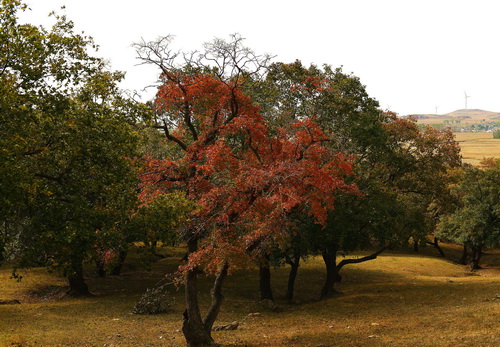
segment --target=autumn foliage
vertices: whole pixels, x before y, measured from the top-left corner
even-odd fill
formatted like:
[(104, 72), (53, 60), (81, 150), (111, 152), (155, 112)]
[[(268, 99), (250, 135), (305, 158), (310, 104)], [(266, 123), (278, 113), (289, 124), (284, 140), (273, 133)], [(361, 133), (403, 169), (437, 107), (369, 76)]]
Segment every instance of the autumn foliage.
[(212, 272), (216, 272), (224, 262), (230, 260), (231, 266), (247, 262), (252, 246), (269, 238), (285, 243), (288, 236), (285, 228), (287, 216), (292, 210), (299, 210), (312, 215), (320, 225), (325, 223), (328, 210), (334, 209), (335, 195), (338, 191), (356, 192), (355, 184), (345, 182), (346, 175), (353, 175), (350, 158), (340, 154), (331, 153), (324, 144), (327, 139), (312, 117), (297, 121), (293, 127), (294, 132), (287, 132), (283, 129), (270, 133), (257, 105), (244, 93), (241, 81), (224, 82), (208, 74), (180, 75), (164, 74), (165, 82), (158, 91), (155, 107), (163, 122), (162, 128), (165, 132), (167, 139), (177, 144), (180, 149), (179, 157), (162, 160), (149, 160), (147, 174), (143, 175), (141, 198), (147, 201), (157, 194), (174, 189), (185, 191), (189, 199), (196, 201), (199, 207), (192, 219), (187, 238), (194, 237), (203, 241), (197, 251), (190, 255), (188, 264), (183, 270), (205, 263)]

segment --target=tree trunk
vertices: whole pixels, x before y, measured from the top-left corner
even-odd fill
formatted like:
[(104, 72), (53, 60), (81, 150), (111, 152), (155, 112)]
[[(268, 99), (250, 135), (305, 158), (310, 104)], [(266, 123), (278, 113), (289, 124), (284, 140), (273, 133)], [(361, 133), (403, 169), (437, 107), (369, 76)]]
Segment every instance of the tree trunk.
[(464, 243), (463, 248), (463, 252), (461, 257), (459, 261), (460, 264), (465, 265), (466, 265), (467, 257), (468, 253), (467, 255), (467, 247)]
[(427, 243), (434, 246), (439, 252), (442, 257), (446, 257), (445, 254), (440, 246), (439, 247), (439, 242), (438, 238), (434, 237), (434, 241), (433, 242), (427, 241)]
[(227, 275), (229, 266), (228, 262), (226, 262), (215, 279), (213, 289), (212, 287), (211, 294), (212, 302), (203, 321), (204, 326), (207, 331), (211, 331), (214, 323), (219, 313), (224, 297), (222, 294), (222, 286), (223, 282)]
[(271, 285), (271, 275), (269, 261), (269, 256), (265, 254), (263, 262), (260, 264), (259, 271), (259, 283), (261, 298), (261, 300), (269, 300), (273, 301), (273, 297)]
[[(198, 269), (196, 266), (186, 272), (185, 285), (185, 292), (186, 308), (183, 314), (184, 315), (182, 330), (186, 340), (187, 346), (194, 347), (208, 346), (216, 343), (211, 336), (211, 331), (207, 331), (203, 323), (198, 302), (198, 292), (197, 281)], [(198, 238), (192, 237), (187, 241), (188, 251), (189, 255), (197, 250), (198, 242)]]
[(75, 261), (72, 265), (68, 275), (68, 279), (70, 288), (67, 294), (74, 297), (83, 296), (92, 296), (86, 283), (84, 279), (82, 261)]
[(477, 246), (479, 247), (474, 247), (472, 248), (473, 252), (472, 255), (471, 270), (474, 270), (481, 269), (481, 267), (479, 264), (480, 259), (482, 254), (482, 246)]
[(120, 249), (120, 250), (118, 254), (117, 261), (113, 268), (111, 269), (110, 273), (111, 275), (115, 275), (117, 276), (121, 274), (121, 271), (126, 258), (128, 254), (128, 250), (126, 249)]
[(292, 303), (293, 302), (294, 290), (294, 285), (296, 278), (300, 262), (300, 254), (296, 253), (293, 260), (287, 257), (287, 262), (289, 263), (291, 267), (289, 275), (287, 290), (286, 298), (288, 303)]
[(482, 246), (479, 246), (478, 249), (476, 257), (475, 268), (476, 269), (480, 269), (483, 268), (479, 265), (480, 261), (481, 258), (483, 254), (482, 250)]
[(324, 299), (329, 297), (335, 294), (340, 293), (334, 289), (334, 284), (338, 276), (338, 273), (336, 263), (336, 257), (337, 249), (333, 248), (322, 252), (322, 256), (325, 263), (327, 275), (325, 282), (320, 295), (320, 299)]
[(419, 252), (419, 244), (418, 240), (414, 240), (413, 249), (414, 252)]
[(96, 261), (96, 272), (98, 276), (102, 278), (106, 276), (105, 265), (105, 263), (103, 257), (102, 257)]

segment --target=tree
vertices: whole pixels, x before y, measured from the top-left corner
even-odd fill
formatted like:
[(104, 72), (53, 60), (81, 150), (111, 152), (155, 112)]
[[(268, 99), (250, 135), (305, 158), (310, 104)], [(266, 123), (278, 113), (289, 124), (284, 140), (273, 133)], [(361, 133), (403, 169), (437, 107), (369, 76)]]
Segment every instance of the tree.
[(479, 263), (484, 247), (497, 247), (500, 243), (500, 160), (491, 160), (484, 161), (485, 167), (482, 169), (468, 166), (464, 171), (462, 179), (451, 191), (459, 198), (459, 205), (453, 213), (442, 216), (438, 225), (438, 235), (446, 239), (461, 244), (472, 249), (472, 256), (471, 269), (480, 269)]
[(147, 249), (146, 255), (156, 255), (156, 247), (158, 243), (171, 245), (176, 243), (182, 238), (178, 229), (184, 226), (190, 212), (196, 210), (196, 205), (185, 197), (181, 192), (172, 192), (174, 193), (162, 194), (153, 197), (141, 205), (132, 215), (126, 228), (131, 230), (124, 234), (132, 237), (122, 243), (126, 250), (132, 242), (143, 242)]
[(95, 47), (92, 39), (73, 33), (73, 23), (64, 17), (55, 16), (55, 23), (51, 30), (17, 22), (17, 11), (26, 9), (19, 0), (3, 0), (1, 9), (0, 84), (2, 90), (0, 104), (2, 154), (0, 158), (3, 178), (0, 186), (2, 203), (1, 215), (4, 232), (4, 243), (10, 258), (16, 260), (18, 266), (43, 265), (57, 267), (68, 277), (71, 295), (89, 295), (89, 290), (84, 280), (83, 263), (95, 257), (97, 247), (116, 239), (112, 236), (127, 219), (136, 204), (137, 173), (131, 158), (135, 155), (137, 144), (133, 126), (138, 115), (143, 109), (123, 96), (116, 84), (123, 76), (122, 72), (109, 72), (104, 61), (89, 54), (89, 50)]
[[(161, 70), (161, 84), (155, 102), (157, 115), (155, 126), (163, 131), (167, 139), (178, 147), (178, 152), (164, 160), (150, 160), (149, 175), (143, 177), (142, 199), (165, 191), (183, 190), (187, 197), (198, 204), (199, 210), (193, 215), (184, 235), (188, 250), (188, 263), (181, 267), (186, 295), (183, 329), (188, 345), (197, 346), (213, 344), (211, 329), (222, 304), (222, 284), (227, 274), (261, 254), (259, 245), (272, 239), (276, 242), (290, 238), (282, 223), (291, 210), (297, 209), (312, 216), (320, 224), (325, 222), (328, 209), (333, 208), (336, 194), (340, 191), (356, 192), (356, 185), (346, 182), (345, 176), (352, 173), (350, 159), (343, 155), (332, 153), (323, 143), (328, 140), (312, 118), (305, 118), (295, 123), (290, 130), (280, 129), (270, 132), (256, 104), (246, 93), (251, 82), (257, 80), (269, 58), (256, 55), (243, 45), (240, 36), (233, 36), (231, 41), (217, 40), (205, 45), (205, 51), (199, 54), (175, 54), (170, 49), (171, 37), (137, 45), (140, 58), (146, 62), (156, 64)], [(203, 320), (198, 301), (197, 270), (203, 263), (207, 272), (215, 275), (211, 304)]]
[[(314, 117), (330, 140), (326, 144), (330, 149), (351, 155), (355, 162), (355, 168), (359, 177), (359, 165), (366, 162), (368, 156), (375, 160), (373, 154), (382, 152), (384, 131), (382, 125), (387, 116), (378, 109), (378, 103), (368, 95), (357, 77), (343, 73), (341, 68), (333, 69), (327, 65), (322, 68), (312, 65), (306, 69), (299, 60), (291, 64), (275, 63), (271, 65), (265, 80), (257, 84), (252, 91), (272, 129), (281, 127), (290, 128), (295, 121), (309, 117)], [(291, 265), (291, 270), (287, 297), (291, 300), (293, 283), (301, 256), (324, 252), (320, 248), (328, 247), (326, 241), (332, 229), (328, 227), (323, 231), (314, 232), (314, 226), (301, 222), (302, 230), (295, 233), (296, 239), (292, 241), (290, 250), (284, 254), (286, 262)], [(342, 205), (342, 198), (338, 197), (335, 212), (337, 214)], [(353, 202), (359, 198), (345, 196)], [(355, 220), (351, 214), (350, 219)]]
[[(325, 297), (334, 292), (333, 283), (341, 277), (337, 273), (343, 265), (351, 262), (346, 260), (342, 265), (336, 263), (337, 253), (345, 254), (357, 249), (403, 245), (413, 235), (423, 239), (431, 229), (427, 208), (429, 204), (440, 196), (446, 186), (444, 175), (447, 169), (460, 164), (459, 149), (450, 131), (439, 131), (429, 128), (419, 130), (414, 119), (401, 119), (392, 114), (381, 111), (377, 101), (368, 95), (365, 88), (356, 76), (343, 73), (341, 68), (333, 69), (327, 65), (322, 68), (312, 65), (306, 69), (299, 60), (291, 64), (277, 63), (271, 65), (266, 79), (252, 88), (252, 94), (262, 107), (263, 114), (273, 127), (290, 127), (296, 120), (314, 115), (318, 123), (329, 138), (327, 145), (334, 150), (349, 154), (353, 158), (357, 181), (362, 196), (338, 195), (335, 210), (330, 211), (327, 226), (319, 231), (307, 226), (299, 233), (289, 252), (285, 256), (290, 260), (304, 255), (305, 245), (309, 252), (321, 254), (325, 261), (327, 276), (321, 297)], [(291, 261), (293, 278), (296, 273), (297, 262)], [(379, 250), (364, 260), (373, 259), (379, 254)]]

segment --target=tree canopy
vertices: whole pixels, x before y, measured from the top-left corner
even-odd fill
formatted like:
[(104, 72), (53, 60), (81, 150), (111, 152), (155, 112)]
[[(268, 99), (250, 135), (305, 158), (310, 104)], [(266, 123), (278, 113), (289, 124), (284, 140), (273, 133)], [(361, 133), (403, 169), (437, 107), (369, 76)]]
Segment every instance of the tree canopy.
[(438, 235), (443, 238), (469, 247), (473, 250), (472, 263), (472, 269), (478, 269), (483, 247), (498, 247), (500, 243), (500, 160), (496, 160), (486, 160), (484, 169), (472, 167), (466, 168), (458, 184), (452, 187), (452, 192), (458, 200), (457, 208), (451, 213), (442, 216), (438, 225)]
[(97, 247), (105, 245), (108, 239), (126, 219), (136, 204), (137, 173), (131, 158), (136, 154), (137, 140), (133, 125), (141, 108), (123, 96), (116, 85), (124, 74), (109, 71), (104, 61), (91, 55), (94, 45), (92, 38), (73, 33), (73, 23), (62, 16), (54, 16), (55, 22), (51, 30), (29, 24), (18, 24), (17, 13), (25, 8), (19, 1), (3, 0), (0, 25), (1, 44), (0, 99), (1, 135), (1, 217), (4, 225), (3, 240), (6, 255), (16, 260), (20, 266), (47, 265), (60, 268), (69, 278), (73, 294), (85, 294), (89, 291), (83, 281), (82, 264), (93, 257)]
[(252, 253), (259, 244), (269, 239), (279, 240), (289, 236), (283, 225), (289, 212), (298, 209), (310, 215), (323, 225), (326, 221), (327, 211), (333, 209), (337, 192), (356, 192), (356, 186), (345, 179), (352, 171), (350, 158), (340, 153), (333, 153), (324, 144), (328, 139), (311, 116), (299, 119), (288, 129), (280, 128), (271, 133), (258, 107), (246, 93), (246, 85), (254, 80), (266, 62), (266, 57), (259, 57), (242, 45), (241, 37), (235, 36), (229, 42), (218, 40), (206, 46), (206, 51), (197, 59), (183, 60), (178, 66), (177, 55), (172, 55), (168, 48), (169, 40), (141, 44), (138, 48), (143, 60), (159, 65), (163, 83), (159, 89), (155, 103), (157, 112), (156, 127), (162, 129), (167, 139), (178, 146), (177, 156), (163, 160), (151, 160), (149, 174), (143, 178), (143, 198), (172, 189), (180, 189), (186, 192), (187, 197), (198, 203), (200, 208), (186, 232), (189, 254), (188, 264), (184, 267), (187, 302), (183, 331), (189, 343), (211, 342), (210, 330), (220, 306), (221, 296), (215, 295), (206, 317), (202, 321), (197, 301), (196, 277), (198, 265), (205, 264), (208, 270), (217, 274), (214, 290), (220, 285), (228, 270), (233, 269)]

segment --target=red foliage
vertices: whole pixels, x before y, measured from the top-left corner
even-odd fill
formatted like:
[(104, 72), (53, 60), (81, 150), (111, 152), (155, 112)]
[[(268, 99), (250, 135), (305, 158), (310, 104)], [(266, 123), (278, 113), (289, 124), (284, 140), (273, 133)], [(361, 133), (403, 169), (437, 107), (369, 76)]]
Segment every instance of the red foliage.
[[(243, 265), (247, 260), (248, 247), (261, 239), (286, 237), (285, 223), (287, 214), (293, 210), (299, 210), (310, 214), (321, 224), (325, 223), (328, 210), (334, 209), (335, 195), (340, 191), (357, 192), (355, 184), (345, 182), (345, 176), (353, 174), (350, 158), (340, 154), (333, 154), (323, 145), (327, 138), (312, 118), (303, 119), (295, 124), (293, 134), (282, 129), (276, 133), (270, 134), (257, 105), (242, 90), (241, 81), (223, 82), (210, 75), (180, 75), (164, 74), (165, 82), (158, 91), (156, 105), (158, 111), (174, 129), (168, 133), (167, 138), (178, 144), (182, 151), (182, 156), (176, 160), (159, 160), (149, 159), (147, 174), (142, 175), (142, 189), (141, 198), (146, 201), (155, 194), (173, 189), (182, 189), (200, 207), (193, 217), (187, 237), (197, 237), (201, 242), (198, 251), (190, 255), (185, 271), (204, 262), (213, 271), (229, 258), (232, 266)], [(322, 81), (310, 80), (311, 85), (322, 88)]]

